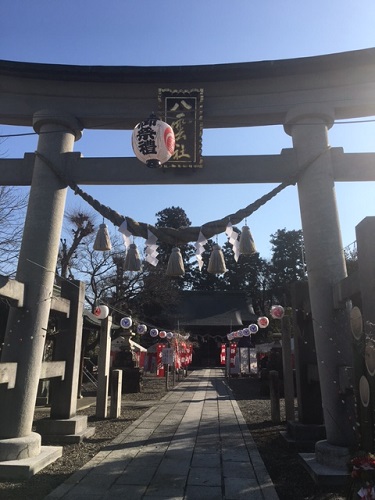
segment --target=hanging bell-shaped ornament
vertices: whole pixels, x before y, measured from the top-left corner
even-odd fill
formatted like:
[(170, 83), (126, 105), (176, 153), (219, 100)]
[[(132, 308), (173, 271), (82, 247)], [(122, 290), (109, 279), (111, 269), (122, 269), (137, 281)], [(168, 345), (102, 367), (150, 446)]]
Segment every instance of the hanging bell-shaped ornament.
[(218, 244), (214, 244), (216, 245), (213, 245), (213, 249), (211, 254), (209, 260), (207, 271), (212, 274), (222, 274), (226, 272), (227, 270), (225, 264), (224, 256), (220, 246)]
[(126, 254), (124, 265), (124, 270), (127, 271), (140, 271), (141, 267), (141, 261), (140, 257), (139, 252), (136, 245), (134, 243), (130, 244)]
[(176, 277), (184, 275), (185, 272), (184, 265), (181, 253), (179, 248), (175, 247), (174, 247), (170, 256), (167, 267), (166, 275), (172, 277)]
[(257, 252), (256, 251), (255, 244), (249, 228), (246, 224), (245, 226), (243, 226), (239, 242), (239, 250), (240, 254), (247, 255), (252, 255)]
[(99, 229), (97, 234), (96, 237), (93, 248), (97, 251), (108, 251), (112, 248), (108, 230), (107, 225), (103, 223), (99, 225)]

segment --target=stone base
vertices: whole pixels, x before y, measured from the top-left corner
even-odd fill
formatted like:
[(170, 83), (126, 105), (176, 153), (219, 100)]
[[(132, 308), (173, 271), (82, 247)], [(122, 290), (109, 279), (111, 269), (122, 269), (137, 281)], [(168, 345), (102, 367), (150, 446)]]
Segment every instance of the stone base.
[(3, 439), (0, 440), (0, 461), (6, 461), (15, 460), (26, 459), (38, 456), (41, 450), (41, 435), (35, 432), (31, 432), (30, 434), (26, 436)]
[(341, 485), (345, 484), (350, 476), (348, 469), (348, 463), (350, 459), (349, 449), (345, 447), (331, 445), (327, 441), (323, 440), (324, 441), (318, 441), (315, 446), (315, 453), (302, 453), (299, 455), (305, 468), (317, 484), (322, 485), (328, 484), (331, 485)]
[(304, 467), (310, 475), (316, 484), (321, 485), (343, 486), (347, 483), (350, 477), (350, 473), (346, 471), (341, 468), (337, 468), (330, 466), (324, 465), (317, 462), (316, 458), (315, 453), (300, 453), (299, 456), (301, 460)]
[(48, 443), (71, 444), (79, 443), (95, 434), (95, 427), (87, 427), (87, 416), (81, 415), (80, 416), (76, 416), (69, 419), (52, 419), (50, 418), (42, 419), (36, 422), (36, 429), (42, 436), (42, 442), (46, 444)]
[(34, 457), (17, 460), (12, 460), (0, 462), (0, 478), (5, 480), (14, 479), (28, 479), (45, 467), (55, 461), (62, 456), (63, 448), (59, 446), (48, 447), (42, 446), (39, 455)]

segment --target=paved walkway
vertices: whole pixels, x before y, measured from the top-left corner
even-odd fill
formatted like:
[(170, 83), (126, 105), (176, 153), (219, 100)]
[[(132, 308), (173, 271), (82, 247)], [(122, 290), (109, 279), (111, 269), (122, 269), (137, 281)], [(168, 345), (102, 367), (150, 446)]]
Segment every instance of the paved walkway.
[(194, 371), (163, 398), (134, 422), (108, 446), (55, 490), (47, 496), (46, 500), (66, 499), (73, 500), (112, 500), (116, 499), (131, 500), (173, 499), (178, 500), (250, 500), (276, 500), (278, 497), (237, 404), (227, 386), (223, 371), (219, 369), (204, 369)]

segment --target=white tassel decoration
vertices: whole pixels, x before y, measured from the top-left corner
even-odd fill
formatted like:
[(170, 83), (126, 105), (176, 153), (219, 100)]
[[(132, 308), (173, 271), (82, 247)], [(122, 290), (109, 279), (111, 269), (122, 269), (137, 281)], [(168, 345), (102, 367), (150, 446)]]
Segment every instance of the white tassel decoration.
[(129, 245), (126, 255), (125, 259), (124, 268), (125, 271), (140, 271), (141, 269), (141, 261), (139, 253), (137, 246), (133, 243)]
[(240, 254), (247, 255), (251, 255), (257, 252), (256, 251), (256, 250), (254, 241), (249, 228), (246, 224), (242, 229), (239, 242), (239, 250)]
[(207, 271), (212, 274), (224, 274), (227, 270), (225, 264), (224, 256), (220, 246), (216, 244), (213, 247), (212, 253), (211, 253), (208, 265)]
[(108, 229), (106, 224), (103, 223), (99, 225), (99, 229), (97, 234), (96, 237), (93, 248), (97, 251), (108, 251), (112, 248), (110, 239)]
[(185, 272), (184, 265), (181, 253), (179, 248), (175, 247), (174, 247), (171, 254), (169, 259), (167, 268), (166, 275), (172, 277), (176, 277), (184, 275)]

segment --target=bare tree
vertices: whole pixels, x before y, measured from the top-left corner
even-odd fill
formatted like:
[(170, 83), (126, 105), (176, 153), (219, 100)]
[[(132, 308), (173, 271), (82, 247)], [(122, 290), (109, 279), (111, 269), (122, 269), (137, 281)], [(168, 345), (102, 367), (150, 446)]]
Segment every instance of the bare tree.
[(21, 243), (24, 223), (28, 198), (28, 194), (21, 189), (14, 187), (4, 186), (0, 186), (0, 274), (12, 276), (15, 272)]
[(72, 236), (70, 242), (65, 238), (61, 238), (61, 244), (58, 261), (58, 266), (57, 270), (58, 274), (61, 279), (57, 279), (58, 282), (62, 279), (74, 278), (72, 272), (72, 268), (78, 255), (79, 245), (81, 245), (84, 239), (93, 234), (94, 230), (94, 225), (95, 215), (84, 211), (75, 209), (65, 215), (69, 227), (68, 230)]

